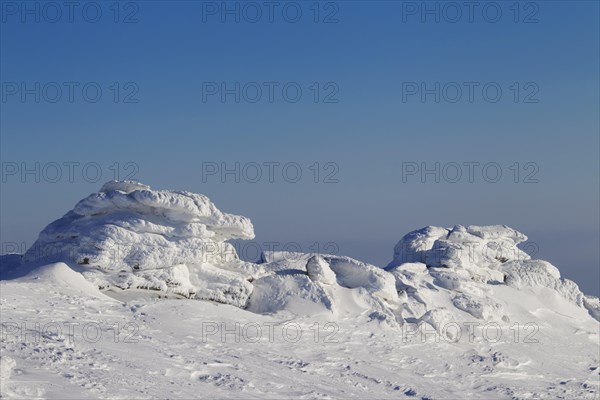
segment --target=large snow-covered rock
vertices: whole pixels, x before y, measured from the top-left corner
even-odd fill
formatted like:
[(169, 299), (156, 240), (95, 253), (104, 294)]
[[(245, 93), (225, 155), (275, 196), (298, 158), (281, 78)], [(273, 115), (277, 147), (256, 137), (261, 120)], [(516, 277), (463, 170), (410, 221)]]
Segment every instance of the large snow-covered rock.
[(248, 218), (221, 212), (206, 196), (182, 191), (152, 190), (149, 186), (129, 181), (113, 181), (105, 184), (100, 190), (77, 203), (65, 216), (50, 224), (41, 232), (37, 241), (23, 256), (23, 263), (46, 264), (50, 262), (66, 262), (82, 272), (84, 276), (101, 288), (143, 288), (175, 293), (182, 296), (213, 300), (244, 307), (253, 286), (247, 281), (260, 270), (257, 266), (240, 261), (233, 246), (225, 241), (231, 239), (250, 239), (254, 237), (253, 226)]

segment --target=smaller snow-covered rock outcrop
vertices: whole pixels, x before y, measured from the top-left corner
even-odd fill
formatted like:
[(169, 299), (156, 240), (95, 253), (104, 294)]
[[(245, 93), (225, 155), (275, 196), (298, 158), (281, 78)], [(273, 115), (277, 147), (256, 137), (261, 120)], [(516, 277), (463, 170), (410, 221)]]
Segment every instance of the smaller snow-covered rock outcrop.
[[(396, 279), (396, 287), (404, 301), (404, 318), (419, 318), (424, 321), (423, 316), (434, 309), (441, 308), (463, 312), (478, 320), (510, 322), (509, 302), (499, 300), (498, 291), (503, 287), (509, 287), (520, 291), (529, 290), (535, 295), (540, 290), (548, 290), (571, 303), (587, 310), (590, 315), (598, 321), (600, 313), (597, 298), (584, 295), (573, 281), (562, 278), (558, 269), (547, 261), (535, 260), (516, 246), (527, 239), (525, 235), (505, 225), (485, 226), (465, 226), (458, 225), (453, 228), (427, 227), (407, 234), (399, 241), (394, 250), (394, 259), (386, 268)], [(426, 318), (427, 322), (436, 322), (431, 318)]]
[(421, 262), (431, 267), (479, 269), (483, 267), (493, 268), (507, 261), (531, 259), (529, 255), (516, 246), (527, 239), (525, 235), (504, 225), (486, 226), (470, 226), (466, 227), (458, 225), (451, 229), (430, 226), (407, 234), (399, 241), (394, 250), (394, 259), (386, 268), (391, 268), (409, 262)]

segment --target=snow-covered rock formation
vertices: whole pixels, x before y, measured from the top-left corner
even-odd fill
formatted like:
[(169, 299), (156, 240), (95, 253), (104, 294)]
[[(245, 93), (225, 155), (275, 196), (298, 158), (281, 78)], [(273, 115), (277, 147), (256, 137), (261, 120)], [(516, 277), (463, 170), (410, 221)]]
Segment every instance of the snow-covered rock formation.
[(477, 320), (510, 322), (511, 316), (507, 309), (509, 305), (499, 299), (500, 288), (508, 287), (539, 296), (542, 291), (549, 296), (558, 296), (588, 311), (593, 318), (599, 320), (598, 298), (584, 295), (573, 281), (561, 278), (559, 270), (547, 261), (534, 260), (516, 245), (528, 239), (524, 234), (506, 226), (458, 226), (451, 229), (430, 226), (405, 235), (394, 248), (394, 260), (385, 268), (396, 277), (396, 287), (404, 301), (404, 317), (421, 319), (433, 325), (431, 316), (425, 317), (433, 310), (463, 319), (467, 314)]
[(529, 255), (516, 246), (527, 239), (525, 235), (504, 225), (486, 226), (472, 226), (466, 227), (458, 225), (451, 229), (429, 226), (405, 235), (394, 248), (394, 260), (387, 266), (390, 268), (408, 262), (421, 262), (430, 267), (459, 268), (465, 268), (475, 270), (484, 267), (493, 269), (502, 263), (513, 260), (526, 260), (531, 259)]
[(38, 240), (23, 256), (24, 263), (45, 264), (62, 261), (71, 265), (99, 287), (104, 289), (115, 288), (125, 289), (140, 288), (157, 290), (193, 298), (212, 300), (244, 307), (253, 287), (248, 281), (260, 268), (255, 265), (240, 261), (233, 246), (225, 241), (231, 239), (251, 239), (255, 236), (250, 219), (221, 212), (206, 196), (180, 191), (158, 191), (140, 183), (128, 181), (113, 181), (105, 184), (100, 190), (77, 203), (66, 215), (47, 226), (40, 234)]
[(516, 246), (527, 239), (526, 235), (506, 226), (456, 226), (451, 229), (431, 226), (406, 234), (395, 247), (393, 260), (385, 269), (344, 256), (264, 252), (261, 263), (245, 262), (239, 259), (229, 239), (251, 239), (255, 236), (250, 220), (244, 217), (223, 213), (205, 196), (181, 191), (162, 191), (131, 181), (112, 181), (104, 185), (99, 191), (82, 200), (63, 217), (47, 226), (41, 233), (38, 240), (23, 257), (23, 263), (30, 265), (64, 261), (98, 288), (106, 290), (133, 289), (152, 289), (164, 293), (234, 305), (261, 314), (287, 313), (306, 315), (323, 312), (338, 315), (364, 315), (370, 320), (384, 321), (393, 325), (401, 325), (407, 321), (425, 322), (437, 328), (444, 322), (465, 318), (506, 323), (511, 322), (510, 307), (498, 294), (501, 287), (534, 293), (549, 292), (585, 310), (595, 319), (599, 320), (600, 308), (597, 298), (583, 295), (574, 282), (561, 278), (558, 269), (545, 261), (535, 260)]

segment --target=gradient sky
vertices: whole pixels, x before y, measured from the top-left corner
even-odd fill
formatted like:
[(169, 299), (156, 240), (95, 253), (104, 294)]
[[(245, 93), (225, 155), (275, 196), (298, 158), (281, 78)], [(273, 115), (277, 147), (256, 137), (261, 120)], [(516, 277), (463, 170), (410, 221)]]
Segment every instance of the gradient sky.
[[(230, 8), (240, 7), (239, 23), (235, 15), (221, 14), (221, 2), (170, 1), (98, 2), (74, 9), (72, 20), (63, 5), (60, 17), (43, 3), (26, 2), (32, 13), (22, 9), (22, 2), (2, 1), (0, 34), (2, 191), (0, 232), (4, 253), (12, 243), (32, 244), (41, 229), (114, 176), (115, 162), (121, 178), (134, 171), (133, 177), (156, 188), (190, 190), (208, 195), (223, 211), (245, 215), (254, 221), (257, 242), (297, 243), (307, 252), (312, 243), (337, 243), (337, 252), (383, 266), (392, 259), (393, 245), (408, 231), (428, 225), (506, 224), (527, 234), (536, 247), (536, 255), (557, 265), (565, 277), (575, 280), (586, 293), (599, 295), (600, 188), (599, 183), (599, 6), (597, 1), (547, 1), (518, 3), (518, 15), (513, 2), (480, 2), (470, 22), (467, 8), (457, 22), (452, 22), (456, 12), (444, 3), (427, 2), (429, 8), (439, 7), (439, 16), (421, 13), (422, 2), (362, 1), (321, 2), (315, 15), (315, 2), (280, 2), (270, 22), (267, 7), (255, 23), (255, 11), (242, 3), (228, 2)], [(444, 166), (470, 162), (497, 163), (503, 172), (499, 183), (487, 182), (478, 167), (471, 183), (465, 176), (456, 183), (416, 175), (403, 178), (403, 166), (413, 162)], [(264, 174), (258, 182), (202, 175), (209, 162), (234, 167), (235, 163), (299, 163), (303, 176), (297, 183), (286, 182), (277, 166), (272, 184)], [(272, 103), (265, 92), (254, 104), (251, 90), (236, 103), (233, 96), (208, 95), (212, 82), (225, 85), (277, 82)], [(449, 88), (437, 103), (433, 96), (407, 95), (411, 82)], [(466, 93), (453, 103), (452, 83), (478, 83), (472, 103)], [(503, 90), (497, 103), (485, 99), (481, 88), (489, 82)], [(284, 100), (282, 86), (300, 86), (303, 96), (295, 103)], [(102, 176), (96, 183), (81, 171), (86, 162), (101, 166)], [(84, 97), (82, 86), (100, 87), (103, 95), (95, 104)], [(34, 168), (37, 161), (46, 171), (38, 183), (33, 175), (21, 176), (21, 167)], [(55, 103), (54, 84), (65, 87), (67, 81), (77, 85), (71, 102), (66, 88)], [(39, 82), (39, 103), (31, 93), (21, 97), (22, 83), (32, 91)], [(72, 183), (68, 178), (68, 162), (79, 162)], [(62, 165), (63, 177), (54, 182), (53, 162)], [(314, 183), (314, 162), (319, 163), (318, 183)], [(336, 88), (335, 102), (322, 101)], [(315, 82), (319, 82), (319, 102), (314, 102)], [(323, 182), (331, 171), (338, 183)], [(532, 170), (537, 183), (523, 181)], [(8, 171), (16, 164), (20, 170), (13, 176)], [(521, 170), (515, 184), (514, 166)], [(93, 23), (98, 7), (103, 14)], [(294, 24), (297, 8), (303, 13)], [(502, 15), (493, 23), (498, 8)], [(118, 101), (113, 100), (118, 82)], [(134, 162), (138, 169), (124, 168)]]

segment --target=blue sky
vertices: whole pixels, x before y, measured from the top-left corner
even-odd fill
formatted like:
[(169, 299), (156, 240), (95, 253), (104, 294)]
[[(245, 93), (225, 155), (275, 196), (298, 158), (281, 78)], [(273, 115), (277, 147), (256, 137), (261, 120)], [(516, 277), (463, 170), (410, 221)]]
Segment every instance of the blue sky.
[[(306, 252), (315, 241), (321, 248), (334, 241), (340, 253), (381, 265), (391, 260), (393, 246), (404, 233), (428, 225), (506, 224), (525, 232), (536, 247), (536, 256), (551, 261), (588, 293), (599, 295), (599, 65), (599, 3), (590, 1), (480, 2), (470, 18), (463, 5), (457, 23), (449, 2), (427, 2), (433, 14), (424, 13), (422, 2), (362, 1), (320, 2), (280, 2), (270, 19), (263, 3), (226, 3), (240, 15), (223, 13), (222, 2), (83, 2), (72, 13), (59, 1), (60, 15), (44, 3), (2, 1), (0, 34), (2, 191), (0, 231), (4, 247), (13, 243), (31, 244), (43, 227), (115, 175), (133, 177), (156, 188), (183, 189), (206, 194), (224, 211), (246, 215), (253, 220), (258, 242), (299, 243)], [(240, 164), (240, 182), (232, 175), (206, 175), (210, 166), (233, 168)], [(432, 174), (421, 176), (421, 167), (435, 169), (439, 162), (439, 183)], [(469, 183), (465, 163), (479, 163)], [(22, 176), (22, 168), (40, 169), (39, 183), (34, 174)], [(281, 170), (303, 172), (297, 183)], [(255, 165), (261, 166), (262, 178), (252, 183)], [(274, 163), (274, 180), (269, 183), (267, 163)], [(462, 177), (452, 184), (456, 164), (461, 167)], [(402, 176), (411, 165), (420, 168), (414, 175)], [(72, 162), (74, 175), (71, 183), (65, 163)], [(262, 14), (255, 23), (254, 5), (259, 5)], [(440, 89), (422, 97), (421, 89), (435, 90), (437, 83)], [(502, 176), (496, 183), (492, 173), (500, 168)], [(221, 96), (222, 87), (235, 92)], [(56, 178), (56, 165), (60, 165), (61, 178)], [(303, 92), (296, 102), (296, 88)]]

